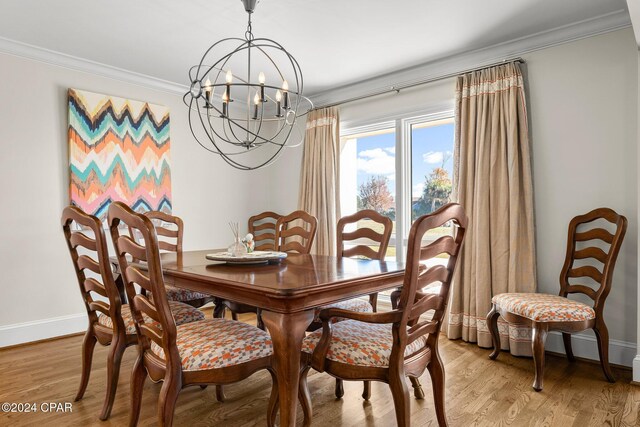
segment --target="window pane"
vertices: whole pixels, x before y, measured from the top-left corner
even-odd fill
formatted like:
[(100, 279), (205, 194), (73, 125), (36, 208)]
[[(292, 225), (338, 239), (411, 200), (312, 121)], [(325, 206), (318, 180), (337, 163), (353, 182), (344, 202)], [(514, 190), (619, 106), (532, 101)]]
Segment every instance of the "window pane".
[[(429, 121), (412, 125), (411, 132), (411, 170), (412, 184), (411, 219), (412, 223), (420, 216), (433, 212), (450, 201), (453, 184), (453, 155), (454, 129), (453, 118), (449, 119)], [(453, 230), (450, 224), (430, 231), (424, 236), (423, 243), (427, 243), (445, 235), (452, 235)], [(448, 258), (447, 254), (442, 254), (427, 262), (431, 265), (447, 263)]]
[[(394, 223), (394, 231), (386, 254), (387, 258), (395, 260), (395, 183), (396, 179), (395, 146), (395, 128), (390, 128), (341, 138), (340, 179), (340, 194), (341, 210), (343, 217), (364, 209), (372, 209), (390, 218)], [(352, 226), (350, 231), (360, 228), (382, 228), (367, 220), (363, 220)], [(367, 244), (374, 249), (378, 249), (378, 245), (368, 240), (354, 243)]]

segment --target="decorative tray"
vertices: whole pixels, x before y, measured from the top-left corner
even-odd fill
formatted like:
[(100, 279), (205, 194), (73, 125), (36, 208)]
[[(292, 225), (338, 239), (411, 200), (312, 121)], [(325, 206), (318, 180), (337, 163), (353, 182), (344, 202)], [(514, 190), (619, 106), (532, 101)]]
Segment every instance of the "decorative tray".
[(239, 256), (235, 256), (228, 252), (219, 252), (207, 254), (206, 259), (214, 261), (218, 261), (225, 262), (229, 264), (257, 264), (271, 262), (278, 262), (286, 258), (287, 258), (287, 253), (274, 251), (255, 251)]

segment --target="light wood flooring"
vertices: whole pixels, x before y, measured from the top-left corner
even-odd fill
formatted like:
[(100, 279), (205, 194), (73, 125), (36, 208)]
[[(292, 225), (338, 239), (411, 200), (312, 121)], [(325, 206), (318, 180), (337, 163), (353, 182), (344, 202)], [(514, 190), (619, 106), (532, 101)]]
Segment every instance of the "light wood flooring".
[[(544, 391), (538, 394), (532, 390), (533, 368), (531, 359), (513, 357), (503, 352), (496, 362), (488, 359), (489, 351), (458, 341), (451, 341), (441, 337), (441, 352), (446, 371), (447, 414), (450, 426), (640, 426), (640, 387), (630, 385), (631, 371), (614, 368), (618, 381), (614, 385), (605, 381), (599, 365), (582, 361), (571, 364), (559, 356), (548, 355)], [(98, 414), (103, 402), (106, 379), (106, 348), (98, 345), (94, 356), (92, 375), (83, 401), (73, 402), (79, 381), (81, 335), (8, 349), (0, 350), (0, 402), (69, 402), (73, 403), (72, 413), (44, 413), (39, 408), (37, 413), (0, 413), (0, 426), (127, 426), (129, 401), (129, 375), (135, 358), (136, 347), (128, 348), (124, 356), (118, 391), (111, 418), (104, 422), (99, 421)], [(214, 386), (203, 390), (197, 387), (182, 390), (178, 402), (174, 422), (175, 426), (264, 426), (267, 401), (270, 390), (270, 376), (259, 372), (244, 382), (225, 387), (228, 401), (221, 403), (216, 402)], [(372, 383), (372, 399), (367, 403), (361, 398), (362, 384), (355, 382), (345, 382), (345, 396), (340, 401), (334, 398), (332, 377), (312, 372), (308, 379), (314, 406), (313, 426), (353, 426), (386, 427), (395, 425), (393, 405), (388, 387), (381, 383)], [(412, 398), (412, 426), (436, 426), (429, 376), (426, 372), (421, 378), (427, 398), (419, 401)], [(156, 426), (156, 406), (160, 385), (147, 380), (139, 426)]]

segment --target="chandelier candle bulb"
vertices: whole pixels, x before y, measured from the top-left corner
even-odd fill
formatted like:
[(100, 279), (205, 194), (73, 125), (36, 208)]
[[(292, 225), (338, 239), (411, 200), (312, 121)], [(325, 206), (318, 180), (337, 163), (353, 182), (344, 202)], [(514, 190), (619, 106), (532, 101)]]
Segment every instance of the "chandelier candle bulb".
[(260, 72), (258, 78), (260, 85), (260, 94), (261, 100), (262, 102), (266, 102), (265, 93), (265, 86), (264, 88), (265, 80), (265, 76), (263, 72)]
[(226, 90), (222, 97), (223, 104), (222, 105), (222, 113), (221, 117), (227, 117), (228, 115), (228, 106), (229, 98), (228, 93)]
[(205, 94), (205, 104), (206, 108), (211, 108), (211, 101), (213, 89), (212, 86), (210, 79), (207, 78), (204, 88)]
[(258, 93), (257, 91), (254, 97), (254, 111), (253, 118), (255, 121), (258, 117), (258, 110), (260, 102), (260, 98)]
[(233, 80), (233, 75), (231, 71), (232, 70), (228, 70), (226, 74), (226, 86), (227, 102), (231, 101), (230, 100), (230, 90), (231, 84)]
[(276, 97), (277, 107), (276, 117), (282, 117), (281, 104), (282, 97), (282, 93), (279, 89), (276, 93)]
[(284, 110), (289, 109), (289, 96), (288, 91), (289, 89), (288, 82), (285, 80), (282, 85), (282, 89), (284, 94)]

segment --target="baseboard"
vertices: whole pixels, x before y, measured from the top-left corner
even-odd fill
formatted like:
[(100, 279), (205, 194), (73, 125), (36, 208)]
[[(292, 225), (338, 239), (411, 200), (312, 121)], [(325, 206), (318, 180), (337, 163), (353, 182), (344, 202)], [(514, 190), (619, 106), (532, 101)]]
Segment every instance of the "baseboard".
[(84, 331), (87, 327), (87, 313), (76, 314), (9, 325), (0, 326), (0, 348), (22, 344), (67, 335), (73, 334)]
[[(628, 367), (634, 366), (634, 380), (637, 380), (635, 374), (637, 370), (640, 375), (640, 356), (636, 357), (637, 350), (636, 343), (634, 343), (610, 339), (609, 346), (609, 361), (613, 364)], [(572, 334), (572, 346), (573, 352), (576, 357), (598, 361), (599, 359), (597, 344), (595, 337), (582, 333), (578, 334)], [(545, 346), (545, 350), (556, 353), (565, 354), (563, 341), (561, 332), (553, 331), (548, 334)], [(635, 369), (635, 364), (639, 364), (638, 369)]]

